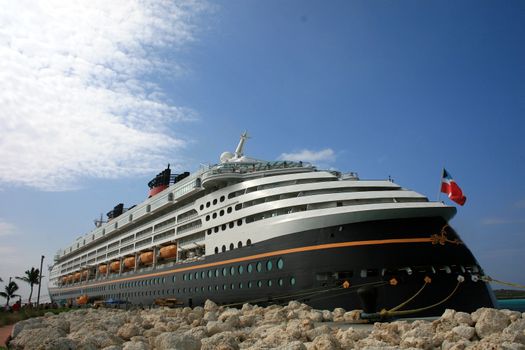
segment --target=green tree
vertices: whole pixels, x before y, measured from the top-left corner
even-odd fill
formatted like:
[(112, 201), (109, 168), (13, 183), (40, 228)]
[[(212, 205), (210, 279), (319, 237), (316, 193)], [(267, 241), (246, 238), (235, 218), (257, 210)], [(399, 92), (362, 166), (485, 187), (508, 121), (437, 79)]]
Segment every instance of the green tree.
[(19, 296), (20, 295), (15, 294), (15, 293), (19, 288), (17, 284), (13, 281), (6, 285), (5, 288), (5, 292), (0, 292), (0, 296), (5, 298), (7, 299), (6, 306), (8, 306), (11, 298)]
[(21, 277), (15, 277), (15, 278), (23, 281), (29, 284), (30, 286), (30, 294), (29, 296), (28, 303), (31, 304), (31, 300), (33, 291), (33, 286), (39, 284), (39, 276), (40, 272), (39, 269), (35, 269), (33, 266), (30, 270), (25, 271), (25, 276)]

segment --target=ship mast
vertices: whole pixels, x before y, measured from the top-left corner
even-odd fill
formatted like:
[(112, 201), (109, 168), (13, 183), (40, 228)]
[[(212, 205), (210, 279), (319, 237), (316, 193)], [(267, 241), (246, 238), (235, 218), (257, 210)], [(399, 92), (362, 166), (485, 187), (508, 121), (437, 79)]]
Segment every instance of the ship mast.
[(250, 138), (246, 130), (240, 137), (241, 137), (238, 145), (235, 151), (235, 158), (241, 158), (243, 155), (243, 150), (245, 142), (248, 138)]

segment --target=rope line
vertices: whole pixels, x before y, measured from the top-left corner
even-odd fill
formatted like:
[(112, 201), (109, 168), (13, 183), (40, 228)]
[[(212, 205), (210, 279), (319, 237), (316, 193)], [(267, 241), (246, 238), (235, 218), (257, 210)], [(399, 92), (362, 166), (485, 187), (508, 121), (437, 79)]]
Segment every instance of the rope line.
[(494, 282), (500, 284), (514, 287), (522, 289), (525, 289), (525, 286), (515, 283), (501, 281), (493, 278), (489, 276), (485, 275), (486, 276), (481, 276), (480, 279), (485, 282)]

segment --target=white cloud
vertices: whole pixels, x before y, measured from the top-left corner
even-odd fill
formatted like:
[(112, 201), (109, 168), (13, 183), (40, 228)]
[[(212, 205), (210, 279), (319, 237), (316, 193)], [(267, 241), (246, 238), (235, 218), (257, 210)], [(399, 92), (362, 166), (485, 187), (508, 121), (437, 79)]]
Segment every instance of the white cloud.
[(488, 218), (483, 220), (482, 219), (482, 224), (485, 225), (499, 225), (514, 224), (518, 224), (525, 223), (525, 220), (521, 219), (498, 218)]
[(279, 159), (283, 160), (298, 161), (302, 161), (307, 162), (316, 163), (320, 162), (327, 163), (335, 161), (336, 156), (334, 150), (327, 148), (319, 151), (313, 151), (305, 149), (295, 153), (282, 153), (279, 157)]
[(175, 136), (169, 129), (174, 123), (195, 118), (193, 110), (171, 104), (157, 84), (149, 78), (155, 73), (176, 75), (181, 69), (177, 63), (164, 61), (161, 54), (166, 49), (182, 48), (194, 39), (195, 28), (195, 16), (204, 10), (205, 5), (195, 1), (174, 2), (149, 0), (75, 1), (50, 0), (46, 1), (20, 1), (4, 2), (0, 14), (0, 150), (0, 183), (24, 185), (46, 190), (61, 190), (75, 187), (78, 177), (112, 178), (156, 170), (168, 152), (185, 145), (185, 141)]
[(8, 222), (7, 222), (0, 218), (0, 237), (10, 235), (16, 232), (16, 226)]

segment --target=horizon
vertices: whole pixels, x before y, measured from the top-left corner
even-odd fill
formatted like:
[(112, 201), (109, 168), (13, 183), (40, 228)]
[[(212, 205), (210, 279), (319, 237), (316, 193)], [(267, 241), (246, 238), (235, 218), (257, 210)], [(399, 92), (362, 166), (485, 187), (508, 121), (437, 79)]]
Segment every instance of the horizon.
[[(147, 198), (147, 183), (169, 163), (174, 172), (197, 170), (202, 164), (217, 163), (221, 152), (234, 151), (240, 134), (247, 130), (252, 138), (245, 145), (245, 155), (258, 159), (285, 159), (311, 162), (320, 168), (359, 173), (361, 179), (393, 179), (397, 184), (438, 200), (442, 167), (447, 169), (468, 199), (462, 208), (441, 194), (440, 200), (459, 210), (451, 223), (489, 276), (525, 286), (525, 274), (515, 267), (524, 262), (525, 230), (525, 138), (525, 45), (525, 3), (521, 1), (403, 2), (334, 1), (328, 4), (317, 1), (262, 2), (241, 0), (180, 2), (128, 1), (98, 4), (38, 2), (33, 6), (23, 3), (8, 3), (0, 18), (1, 93), (0, 132), (0, 272), (2, 291), (9, 277), (22, 276), (27, 269), (40, 267), (40, 255), (45, 255), (43, 275), (47, 275), (55, 253), (92, 229), (93, 220), (122, 202), (126, 208)], [(26, 301), (30, 288), (17, 280)], [(47, 297), (47, 279), (43, 279), (41, 298)], [(508, 288), (493, 284), (494, 289)]]

